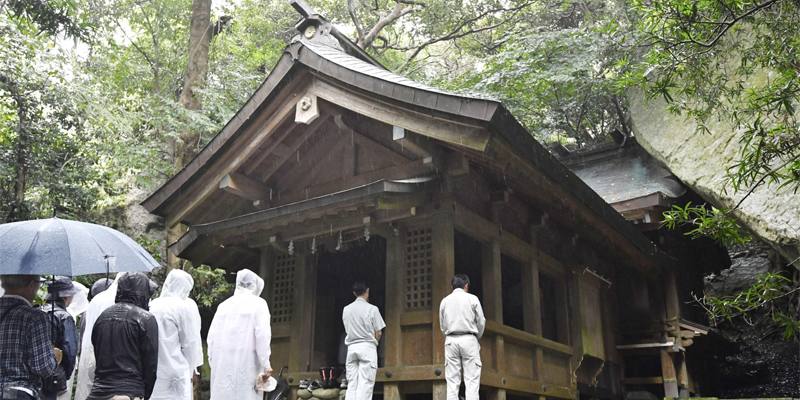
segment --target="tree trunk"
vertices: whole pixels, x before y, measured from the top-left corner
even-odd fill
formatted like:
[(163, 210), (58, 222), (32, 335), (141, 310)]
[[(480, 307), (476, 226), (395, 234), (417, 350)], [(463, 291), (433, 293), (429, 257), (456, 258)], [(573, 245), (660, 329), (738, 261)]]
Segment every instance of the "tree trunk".
[[(196, 91), (204, 85), (208, 72), (209, 52), (210, 42), (212, 34), (210, 16), (211, 0), (193, 0), (189, 44), (186, 71), (184, 77), (184, 82), (179, 101), (182, 106), (189, 110), (199, 110), (202, 106)], [(181, 132), (175, 145), (174, 154), (174, 161), (176, 169), (182, 168), (194, 155), (199, 139), (199, 134), (188, 129)]]
[(14, 191), (12, 202), (9, 212), (6, 217), (6, 222), (12, 222), (22, 220), (28, 217), (25, 207), (25, 192), (27, 184), (28, 166), (28, 157), (30, 142), (29, 133), (27, 127), (27, 105), (24, 98), (20, 92), (17, 83), (6, 76), (0, 75), (0, 83), (11, 95), (17, 106), (17, 142), (15, 148), (15, 168)]

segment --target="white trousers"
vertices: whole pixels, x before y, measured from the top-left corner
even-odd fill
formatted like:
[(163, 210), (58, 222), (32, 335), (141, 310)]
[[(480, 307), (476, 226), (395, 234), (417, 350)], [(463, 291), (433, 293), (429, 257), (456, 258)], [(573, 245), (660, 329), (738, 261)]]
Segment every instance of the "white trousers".
[(480, 357), (480, 345), (476, 336), (472, 335), (460, 335), (456, 336), (447, 336), (445, 340), (445, 376), (447, 384), (447, 400), (458, 400), (458, 395), (462, 379), (462, 372), (466, 390), (466, 400), (479, 400), (479, 392), (481, 371), (482, 365)]
[(346, 400), (372, 400), (378, 365), (377, 348), (373, 343), (365, 342), (348, 345), (346, 364), (346, 376), (348, 384), (346, 394)]

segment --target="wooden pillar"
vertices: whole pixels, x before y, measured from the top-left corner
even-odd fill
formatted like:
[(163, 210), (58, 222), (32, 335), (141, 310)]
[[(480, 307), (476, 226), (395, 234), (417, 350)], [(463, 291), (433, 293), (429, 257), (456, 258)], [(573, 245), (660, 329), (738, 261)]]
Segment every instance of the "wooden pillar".
[(383, 400), (401, 400), (402, 396), (399, 389), (399, 385), (396, 383), (385, 383), (383, 387)]
[(261, 297), (265, 299), (269, 305), (272, 303), (274, 287), (273, 281), (274, 277), (274, 254), (270, 247), (261, 247), (259, 250), (259, 262), (258, 275), (264, 280), (265, 284), (264, 290), (262, 292)]
[(687, 355), (684, 351), (680, 353), (676, 353), (675, 356), (678, 365), (677, 372), (677, 380), (679, 388), (679, 398), (688, 398), (690, 394), (689, 385), (690, 387), (690, 382), (688, 370), (687, 365)]
[(289, 370), (295, 372), (309, 371), (313, 346), (314, 318), (308, 317), (313, 315), (316, 298), (316, 268), (315, 264), (316, 258), (312, 254), (296, 254), (295, 284), (293, 301), (294, 307), (291, 324), (292, 330), (290, 349)]
[(403, 288), (405, 264), (403, 254), (403, 247), (405, 230), (401, 228), (396, 235), (392, 232), (388, 233), (386, 239), (386, 302), (385, 319), (386, 325), (384, 341), (385, 348), (384, 353), (386, 366), (399, 366), (402, 362), (402, 335), (400, 318), (403, 310)]
[(169, 250), (169, 246), (174, 243), (178, 241), (186, 231), (185, 227), (181, 223), (177, 223), (171, 227), (167, 227), (166, 236), (166, 255), (167, 267), (169, 270), (179, 268), (181, 263), (181, 259), (179, 258)]
[[(483, 297), (485, 301), (484, 308), (485, 315), (488, 320), (493, 320), (501, 324), (503, 323), (502, 282), (502, 257), (500, 245), (497, 240), (494, 240), (483, 247), (482, 258)], [(494, 337), (495, 343), (495, 357), (497, 371), (501, 372), (506, 370), (504, 338), (501, 334)], [(491, 388), (489, 391), (489, 398), (493, 400), (505, 400), (505, 392), (503, 389)]]
[(672, 357), (672, 354), (665, 350), (661, 350), (660, 353), (662, 372), (662, 376), (665, 396), (667, 398), (676, 398), (679, 396), (678, 385), (675, 367)]
[[(582, 315), (580, 296), (580, 274), (571, 271), (567, 278), (566, 296), (567, 298), (568, 311), (569, 341), (574, 350), (574, 354), (571, 359), (570, 364), (570, 380), (573, 385), (577, 384), (577, 379), (576, 372), (583, 358), (583, 350), (581, 329), (583, 320)], [(568, 319), (561, 316), (560, 320)]]
[(483, 246), (481, 268), (482, 266), (482, 285), (484, 294), (483, 299), (484, 312), (487, 319), (503, 323), (502, 304), (502, 300), (501, 251), (499, 242), (495, 240)]
[[(523, 300), (524, 318), (525, 330), (538, 336), (542, 335), (541, 292), (539, 277), (539, 235), (544, 225), (531, 227), (530, 233), (531, 247), (531, 256), (529, 264), (529, 268), (523, 269), (523, 280), (525, 296)], [(534, 351), (534, 378), (538, 380), (542, 380), (544, 363), (543, 358), (543, 349), (538, 345)]]
[(668, 330), (675, 339), (677, 343), (680, 339), (679, 331), (680, 331), (679, 323), (680, 317), (680, 302), (676, 280), (676, 277), (674, 271), (669, 270), (664, 272), (664, 288), (665, 314), (665, 322), (669, 326)]
[(504, 389), (496, 389), (494, 390), (490, 390), (489, 393), (489, 397), (488, 395), (489, 400), (506, 400), (506, 390)]
[(444, 380), (444, 338), (441, 332), (439, 317), (439, 306), (442, 299), (451, 292), (450, 281), (455, 272), (454, 235), (454, 228), (451, 214), (445, 214), (434, 218), (432, 229), (432, 257), (433, 261), (432, 276), (432, 301), (431, 308), (433, 324), (432, 358), (433, 364), (442, 367), (442, 380), (433, 381), (432, 400), (446, 400), (446, 384)]

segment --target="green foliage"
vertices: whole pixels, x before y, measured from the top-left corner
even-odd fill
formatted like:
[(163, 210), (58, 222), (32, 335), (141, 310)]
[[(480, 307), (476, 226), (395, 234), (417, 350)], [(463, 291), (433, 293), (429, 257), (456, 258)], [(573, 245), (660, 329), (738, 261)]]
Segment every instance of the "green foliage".
[(709, 1), (677, 0), (658, 1), (636, 0), (631, 5), (638, 15), (638, 28), (642, 42), (650, 46), (642, 66), (650, 95), (664, 97), (674, 112), (683, 113), (697, 122), (699, 132), (710, 132), (710, 123), (721, 121), (737, 132), (741, 148), (738, 162), (729, 167), (729, 178), (733, 191), (747, 190), (765, 183), (797, 190), (800, 186), (800, 124), (796, 112), (800, 87), (796, 55), (800, 35), (796, 28), (800, 22), (800, 4), (789, 0), (731, 0)]
[(754, 311), (763, 310), (770, 319), (772, 323), (782, 331), (785, 340), (791, 340), (800, 338), (800, 321), (793, 317), (792, 305), (797, 301), (800, 288), (793, 284), (792, 280), (780, 274), (772, 273), (766, 273), (758, 278), (753, 285), (731, 296), (715, 296), (707, 295), (700, 301), (706, 310), (712, 323), (716, 326), (724, 321), (732, 323), (741, 318), (747, 324), (754, 325)]
[(202, 265), (190, 268), (186, 271), (192, 275), (195, 285), (192, 291), (191, 296), (197, 303), (201, 307), (210, 308), (217, 304), (226, 298), (231, 294), (233, 288), (232, 284), (228, 283), (225, 277), (226, 271), (222, 269)]
[(684, 234), (694, 239), (701, 237), (710, 237), (725, 246), (747, 243), (750, 239), (749, 235), (741, 229), (737, 221), (730, 216), (728, 212), (714, 207), (709, 208), (704, 205), (695, 206), (690, 201), (684, 205), (676, 204), (669, 210), (664, 212), (662, 224), (667, 228), (673, 230), (683, 227), (688, 227)]
[[(624, 31), (611, 17), (621, 12), (611, 4), (599, 1), (587, 0), (583, 1), (549, 1), (527, 12), (525, 21), (517, 24), (487, 57), (483, 54), (476, 54), (478, 68), (468, 68), (455, 79), (445, 83), (454, 90), (466, 88), (490, 94), (501, 99), (533, 134), (542, 141), (575, 144), (580, 147), (610, 140), (609, 133), (616, 131), (630, 136), (624, 90), (629, 83), (622, 80), (628, 69), (628, 63), (621, 44), (624, 40)], [(484, 53), (486, 49), (475, 49)]]

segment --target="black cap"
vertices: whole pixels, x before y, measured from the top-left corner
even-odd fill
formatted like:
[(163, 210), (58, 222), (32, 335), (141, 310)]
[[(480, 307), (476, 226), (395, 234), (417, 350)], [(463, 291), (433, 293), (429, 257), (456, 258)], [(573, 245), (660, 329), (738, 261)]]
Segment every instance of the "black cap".
[(54, 281), (49, 282), (48, 289), (48, 293), (60, 298), (74, 296), (78, 291), (69, 277), (58, 276), (54, 278)]

